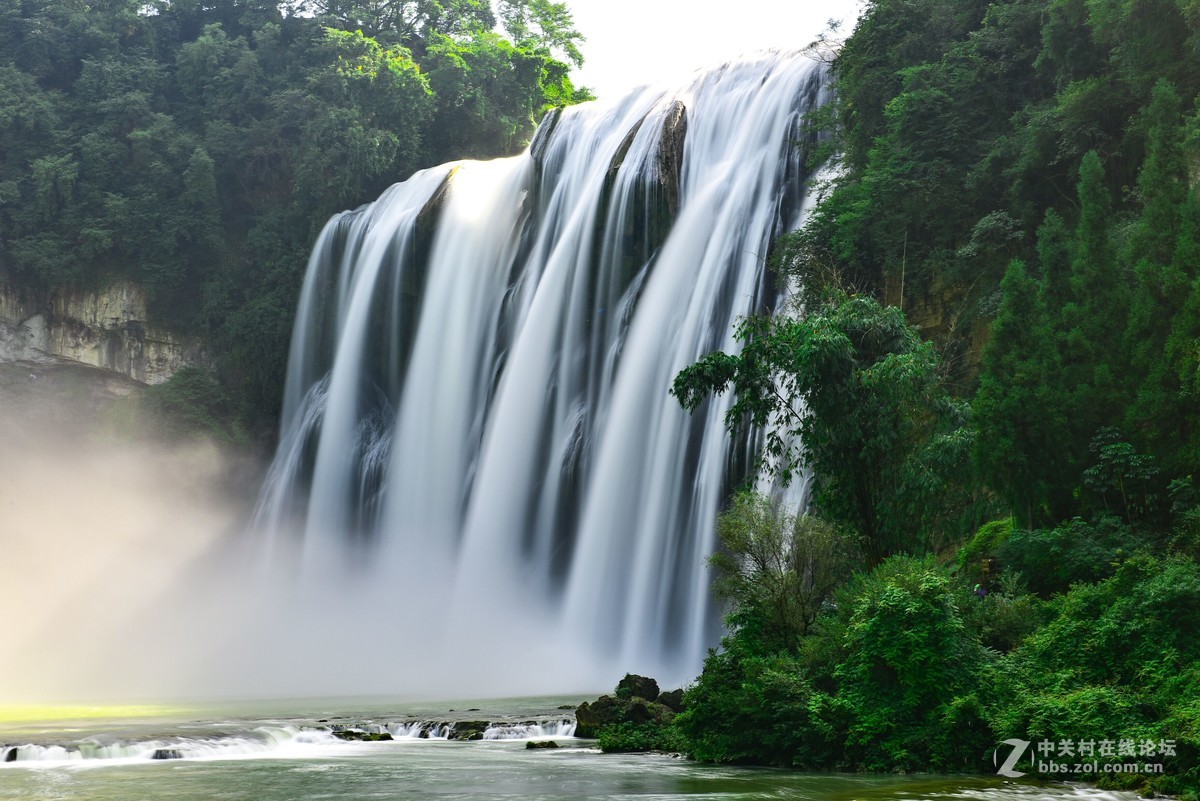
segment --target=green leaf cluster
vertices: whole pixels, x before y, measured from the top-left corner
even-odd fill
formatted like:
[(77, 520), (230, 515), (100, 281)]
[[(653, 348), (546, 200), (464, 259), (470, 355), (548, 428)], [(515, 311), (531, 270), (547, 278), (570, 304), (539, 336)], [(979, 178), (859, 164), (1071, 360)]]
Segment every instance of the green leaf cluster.
[(861, 536), (864, 549), (872, 565), (895, 552), (940, 547), (947, 520), (968, 514), (973, 504), (962, 492), (970, 475), (970, 434), (966, 424), (966, 407), (948, 394), (936, 352), (905, 320), (899, 308), (883, 306), (873, 299), (831, 289), (819, 307), (809, 308), (804, 316), (749, 317), (740, 323), (735, 334), (742, 345), (740, 354), (712, 353), (677, 375), (671, 390), (685, 408), (695, 410), (711, 394), (732, 391), (735, 397), (725, 420), (730, 429), (751, 426), (765, 430), (765, 464), (787, 481), (801, 464), (813, 469), (816, 485), (814, 505), (821, 515)]
[(131, 279), (146, 291), (154, 321), (203, 338), (220, 359), (219, 378), (245, 414), (266, 427), (278, 409), (294, 308), (311, 241), (332, 213), (372, 200), (388, 185), (423, 167), (454, 158), (507, 155), (524, 145), (545, 109), (589, 97), (570, 82), (566, 56), (578, 63), (580, 37), (563, 5), (522, 0), (505, 5), (504, 23), (520, 36), (499, 37), (491, 4), (477, 0), (328, 0), (281, 4), (267, 0), (130, 0), (85, 4), (64, 0), (29, 0), (0, 8), (0, 278), (26, 297), (44, 298), (61, 289), (99, 288), (116, 279)]

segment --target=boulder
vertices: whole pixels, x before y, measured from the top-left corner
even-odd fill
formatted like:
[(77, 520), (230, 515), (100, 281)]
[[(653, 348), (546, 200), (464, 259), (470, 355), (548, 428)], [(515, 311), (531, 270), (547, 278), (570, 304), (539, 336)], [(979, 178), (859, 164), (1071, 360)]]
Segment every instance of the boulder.
[(464, 740), (471, 741), (483, 739), (483, 735), (490, 725), (490, 721), (480, 720), (467, 720), (454, 723), (447, 739), (456, 740)]
[(684, 708), (683, 692), (682, 688), (670, 691), (660, 693), (657, 700), (661, 704), (668, 707), (676, 713), (682, 712)]
[(675, 713), (668, 707), (641, 697), (623, 698), (605, 695), (593, 702), (581, 704), (576, 711), (576, 736), (586, 738), (596, 738), (601, 728), (610, 725), (624, 723), (666, 723), (673, 719)]
[(657, 683), (654, 679), (634, 674), (626, 674), (617, 685), (616, 696), (623, 698), (642, 698), (648, 701), (654, 701), (658, 698), (660, 690)]
[(345, 741), (368, 742), (390, 741), (394, 739), (390, 733), (385, 731), (381, 732), (369, 732), (359, 729), (352, 728), (338, 727), (331, 732), (334, 736)]
[(528, 749), (556, 749), (560, 747), (556, 741), (549, 740), (547, 741), (527, 741), (525, 748)]

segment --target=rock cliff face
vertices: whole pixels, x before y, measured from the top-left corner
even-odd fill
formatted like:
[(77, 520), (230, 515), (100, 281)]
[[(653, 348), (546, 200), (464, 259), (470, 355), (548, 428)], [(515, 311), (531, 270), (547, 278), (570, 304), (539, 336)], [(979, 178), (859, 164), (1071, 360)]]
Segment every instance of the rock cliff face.
[(21, 296), (0, 283), (0, 361), (28, 361), (40, 363), (70, 361), (111, 370), (147, 384), (158, 384), (166, 381), (181, 367), (191, 364), (206, 364), (208, 360), (198, 342), (149, 324), (144, 293), (133, 283), (117, 282), (100, 292), (56, 291), (37, 299)]

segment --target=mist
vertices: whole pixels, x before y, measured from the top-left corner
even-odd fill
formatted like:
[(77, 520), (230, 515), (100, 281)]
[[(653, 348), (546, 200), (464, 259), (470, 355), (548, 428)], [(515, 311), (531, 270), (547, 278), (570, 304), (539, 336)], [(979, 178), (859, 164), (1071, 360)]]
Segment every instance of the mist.
[(384, 695), (407, 698), (469, 698), (553, 694), (603, 689), (616, 681), (617, 665), (598, 665), (543, 639), (557, 611), (523, 598), (521, 587), (477, 586), (455, 589), (451, 576), (402, 576), (386, 580), (366, 562), (302, 565), (299, 539), (267, 541), (247, 525), (264, 464), (262, 457), (208, 439), (167, 439), (137, 402), (141, 387), (111, 374), (84, 368), (0, 365), (0, 456), (5, 467), (0, 487), (0, 587), (7, 607), (0, 645), (0, 699), (16, 704), (151, 702), (216, 699)]

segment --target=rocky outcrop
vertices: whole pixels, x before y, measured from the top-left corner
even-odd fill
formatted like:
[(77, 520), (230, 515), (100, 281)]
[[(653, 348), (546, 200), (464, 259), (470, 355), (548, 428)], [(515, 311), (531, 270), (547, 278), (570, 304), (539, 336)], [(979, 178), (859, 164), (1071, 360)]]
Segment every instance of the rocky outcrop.
[(56, 291), (37, 299), (21, 296), (0, 284), (0, 361), (27, 361), (37, 363), (73, 362), (114, 371), (146, 384), (162, 384), (182, 367), (195, 364), (207, 365), (208, 361), (199, 342), (180, 336), (148, 322), (146, 297), (139, 287), (129, 282), (118, 282), (101, 291)]
[(660, 693), (657, 699), (659, 703), (678, 713), (684, 711), (684, 694), (682, 688), (674, 690)]
[(660, 692), (659, 687), (655, 679), (633, 674), (626, 674), (616, 686), (616, 696), (624, 698), (642, 698), (648, 701), (655, 701), (658, 697)]
[(553, 133), (561, 119), (563, 107), (555, 107), (544, 116), (536, 131), (529, 148), (531, 156), (540, 172)]
[(348, 741), (365, 742), (374, 742), (391, 741), (395, 738), (388, 732), (369, 732), (361, 730), (348, 728), (335, 728), (331, 733), (337, 738)]
[(607, 726), (626, 723), (638, 724), (651, 723), (662, 724), (669, 723), (674, 717), (676, 710), (655, 701), (660, 695), (657, 682), (652, 679), (628, 673), (620, 682), (613, 696), (605, 695), (592, 702), (584, 702), (576, 710), (577, 727), (575, 733), (577, 737), (593, 738), (598, 736), (601, 729)]
[(489, 727), (489, 721), (481, 720), (466, 720), (454, 722), (447, 739), (456, 740), (466, 740), (470, 741), (483, 739), (484, 733)]
[(656, 163), (658, 184), (663, 187), (667, 207), (673, 216), (678, 212), (680, 200), (680, 191), (684, 146), (688, 125), (687, 110), (682, 102), (675, 100), (668, 111), (663, 123)]

